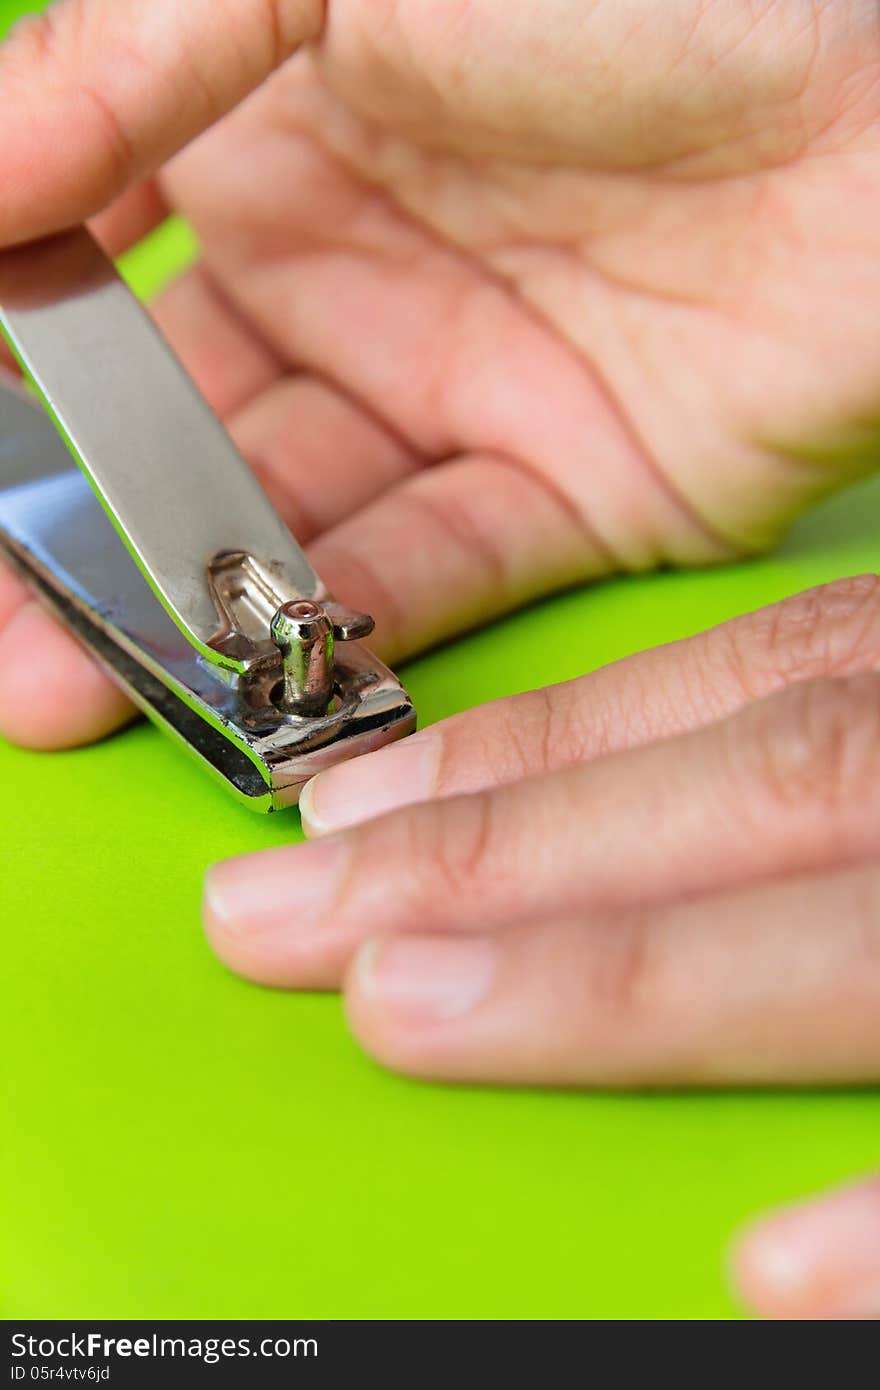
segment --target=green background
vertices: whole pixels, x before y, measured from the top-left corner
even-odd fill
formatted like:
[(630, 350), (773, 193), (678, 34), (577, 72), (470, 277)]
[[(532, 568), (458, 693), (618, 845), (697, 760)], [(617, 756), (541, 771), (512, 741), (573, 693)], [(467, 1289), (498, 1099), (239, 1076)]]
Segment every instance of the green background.
[[(430, 1086), (388, 1076), (356, 1051), (335, 998), (265, 992), (229, 976), (208, 952), (198, 924), (200, 881), (206, 865), (220, 857), (300, 838), (296, 812), (263, 820), (238, 807), (161, 735), (142, 725), (91, 749), (46, 757), (0, 745), (0, 917), (3, 932), (5, 999), (0, 1027), (3, 1105), (0, 1307), (3, 1317), (724, 1318), (737, 1315), (724, 1276), (724, 1249), (739, 1224), (760, 1210), (876, 1164), (880, 1100), (871, 1092), (666, 1095), (564, 1094)], [(647, 645), (669, 640), (824, 579), (880, 566), (880, 483), (872, 481), (825, 505), (797, 528), (781, 553), (741, 566), (614, 581), (543, 604), (410, 665), (403, 673), (425, 723), (523, 686), (522, 650), (546, 653), (545, 680), (565, 678)], [(193, 250), (186, 230), (171, 224), (127, 262), (133, 283), (147, 293)], [(0, 2), (0, 24), (25, 5)]]

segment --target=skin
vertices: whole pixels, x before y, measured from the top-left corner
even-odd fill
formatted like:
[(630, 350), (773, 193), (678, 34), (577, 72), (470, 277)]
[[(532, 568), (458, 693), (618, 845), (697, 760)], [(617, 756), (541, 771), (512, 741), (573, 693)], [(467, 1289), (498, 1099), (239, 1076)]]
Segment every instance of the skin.
[[(374, 613), (380, 651), (392, 661), (538, 595), (614, 571), (723, 559), (770, 545), (800, 509), (880, 459), (880, 17), (870, 0), (593, 0), (592, 4), (433, 0), (166, 0), (147, 7), (115, 0), (72, 0), (18, 28), (0, 53), (5, 131), (0, 149), (0, 244), (13, 244), (89, 217), (110, 250), (120, 251), (174, 207), (195, 225), (204, 258), (158, 300), (156, 317), (338, 597)], [(220, 958), (249, 977), (290, 988), (343, 987), (355, 1036), (389, 1066), (428, 1077), (598, 1085), (875, 1080), (880, 1065), (877, 830), (880, 590), (871, 578), (846, 582), (565, 685), (476, 711), (314, 780), (302, 808), (313, 842), (215, 866), (206, 885), (205, 927)], [(744, 1237), (734, 1263), (740, 1288), (769, 1317), (880, 1317), (880, 1200), (876, 1179), (771, 1219)], [(130, 714), (121, 697), (8, 574), (0, 574), (0, 729), (28, 746), (63, 747), (108, 733)], [(293, 914), (310, 894), (307, 931)]]

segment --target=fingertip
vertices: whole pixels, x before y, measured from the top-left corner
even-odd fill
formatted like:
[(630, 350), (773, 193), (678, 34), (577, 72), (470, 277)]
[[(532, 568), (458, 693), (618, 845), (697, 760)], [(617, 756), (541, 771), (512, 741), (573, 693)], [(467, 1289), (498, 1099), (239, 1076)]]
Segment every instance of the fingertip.
[(385, 944), (383, 937), (377, 936), (364, 941), (350, 959), (342, 981), (343, 1009), (349, 1031), (360, 1049), (381, 1066), (400, 1075), (425, 1076), (426, 1072), (425, 1060), (420, 1054), (417, 1035), (414, 1039), (407, 1027), (400, 1028), (387, 1010), (374, 985)]
[(763, 1317), (775, 1320), (797, 1319), (808, 1297), (810, 1288), (809, 1269), (784, 1240), (775, 1235), (773, 1219), (765, 1219), (747, 1227), (734, 1241), (729, 1260), (730, 1278), (735, 1291), (746, 1305)]
[[(206, 939), (214, 955), (230, 972), (253, 983), (269, 987), (287, 987), (290, 976), (289, 961), (275, 949), (266, 950), (258, 930), (258, 925), (236, 911), (228, 885), (234, 887), (243, 858), (220, 861), (210, 866), (204, 875), (202, 901), (202, 924)], [(261, 854), (246, 856), (247, 860), (260, 860)]]
[(344, 979), (345, 1010), (349, 1026), (358, 1043), (375, 1059), (392, 1070), (411, 1075), (455, 1078), (470, 1074), (481, 1062), (479, 1012), (495, 984), (500, 954), (498, 943), (491, 936), (409, 932), (377, 935), (362, 943), (353, 956)]
[(742, 1232), (733, 1249), (731, 1263), (734, 1284), (747, 1303), (763, 1316), (775, 1319), (822, 1320), (876, 1319), (880, 1314), (880, 1180), (874, 1178), (849, 1185), (773, 1213)]
[(346, 851), (345, 846), (330, 838), (313, 845), (291, 845), (225, 860), (211, 866), (205, 875), (202, 910), (204, 930), (212, 950), (229, 970), (253, 982), (270, 987), (303, 990), (337, 989), (352, 946), (353, 928), (335, 918), (332, 903)]
[(95, 741), (118, 729), (133, 713), (130, 703), (79, 645), (33, 598), (17, 602), (5, 576), (0, 593), (13, 606), (0, 630), (0, 729), (7, 740), (36, 751), (56, 751)]

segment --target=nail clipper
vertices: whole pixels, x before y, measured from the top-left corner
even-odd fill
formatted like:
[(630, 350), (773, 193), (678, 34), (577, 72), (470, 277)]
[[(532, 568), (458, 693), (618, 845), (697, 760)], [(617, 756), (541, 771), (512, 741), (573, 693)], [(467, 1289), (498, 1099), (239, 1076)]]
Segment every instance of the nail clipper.
[(0, 547), (50, 608), (152, 720), (183, 743), (230, 790), (254, 810), (271, 811), (295, 804), (304, 783), (319, 770), (408, 734), (416, 725), (413, 705), (397, 678), (360, 643), (374, 627), (371, 618), (334, 601), (222, 426), (151, 320), (87, 230), (83, 228), (0, 253), (0, 325), (37, 397), (0, 368)]

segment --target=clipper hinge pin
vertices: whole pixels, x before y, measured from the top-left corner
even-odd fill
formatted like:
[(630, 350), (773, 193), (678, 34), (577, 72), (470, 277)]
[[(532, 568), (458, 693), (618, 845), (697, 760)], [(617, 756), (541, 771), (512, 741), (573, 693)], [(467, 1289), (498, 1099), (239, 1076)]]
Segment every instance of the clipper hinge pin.
[(368, 616), (331, 602), (324, 606), (310, 599), (294, 599), (281, 605), (271, 620), (270, 637), (281, 653), (282, 678), (274, 701), (283, 712), (308, 717), (320, 717), (326, 714), (334, 692), (334, 651), (336, 642), (356, 639), (368, 635), (373, 627), (373, 620)]

